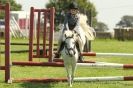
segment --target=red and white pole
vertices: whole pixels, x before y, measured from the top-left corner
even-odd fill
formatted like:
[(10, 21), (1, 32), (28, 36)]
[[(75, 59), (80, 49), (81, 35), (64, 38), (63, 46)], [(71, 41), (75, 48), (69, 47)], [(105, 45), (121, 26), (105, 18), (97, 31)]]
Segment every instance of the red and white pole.
[(108, 63), (77, 63), (77, 66), (86, 67), (105, 67), (118, 68), (129, 69), (133, 69), (133, 64), (122, 64)]
[(129, 57), (133, 57), (133, 54), (131, 53), (101, 53), (89, 52), (84, 52), (80, 55), (87, 56), (120, 56)]

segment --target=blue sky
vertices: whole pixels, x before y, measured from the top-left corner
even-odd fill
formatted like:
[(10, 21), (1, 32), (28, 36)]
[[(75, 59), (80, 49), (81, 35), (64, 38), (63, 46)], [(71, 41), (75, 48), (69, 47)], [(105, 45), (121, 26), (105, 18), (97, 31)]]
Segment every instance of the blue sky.
[[(109, 28), (112, 29), (114, 28), (116, 23), (118, 23), (119, 20), (120, 22), (121, 17), (125, 15), (133, 15), (133, 0), (91, 0), (89, 1), (93, 2), (96, 7), (98, 13), (97, 17), (99, 22), (100, 21), (103, 22), (108, 25)], [(29, 11), (31, 6), (33, 6), (37, 8), (44, 8), (45, 6), (45, 4), (50, 0), (15, 0), (19, 3), (24, 7), (22, 9), (26, 11)]]

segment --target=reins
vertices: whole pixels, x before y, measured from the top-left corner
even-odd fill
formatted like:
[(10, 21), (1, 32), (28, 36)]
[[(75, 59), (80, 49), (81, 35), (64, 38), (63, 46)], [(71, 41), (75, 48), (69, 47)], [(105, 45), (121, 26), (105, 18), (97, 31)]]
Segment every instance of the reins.
[[(67, 55), (71, 56), (70, 52), (68, 51), (72, 50), (74, 52), (74, 56), (76, 54), (75, 50), (76, 46), (76, 40), (73, 48), (68, 48), (66, 42), (65, 44), (64, 48), (65, 46), (65, 51)], [(68, 38), (65, 34), (65, 41), (64, 42), (68, 39), (72, 39), (70, 38), (74, 39), (74, 34), (71, 35), (73, 36), (68, 36)]]

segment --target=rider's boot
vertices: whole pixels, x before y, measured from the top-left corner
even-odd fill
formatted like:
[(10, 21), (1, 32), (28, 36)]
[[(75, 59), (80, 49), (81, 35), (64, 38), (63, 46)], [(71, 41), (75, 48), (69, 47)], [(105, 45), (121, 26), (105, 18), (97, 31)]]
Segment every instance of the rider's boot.
[(61, 54), (62, 49), (63, 51), (64, 46), (64, 42), (61, 42), (61, 43), (57, 52), (57, 54), (56, 52), (54, 58), (60, 58)]
[(78, 61), (81, 62), (83, 62), (83, 56), (79, 55)]
[(83, 62), (83, 56), (81, 56), (81, 52), (79, 46), (79, 44), (77, 42), (76, 45), (79, 55), (78, 60), (79, 62)]

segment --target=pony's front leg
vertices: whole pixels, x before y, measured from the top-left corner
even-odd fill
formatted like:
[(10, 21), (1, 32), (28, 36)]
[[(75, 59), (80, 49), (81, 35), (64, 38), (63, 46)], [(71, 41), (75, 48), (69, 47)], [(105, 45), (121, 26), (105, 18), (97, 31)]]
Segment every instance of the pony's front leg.
[(64, 63), (67, 74), (67, 80), (70, 87), (72, 87), (72, 82), (71, 71), (70, 67), (65, 64)]
[(68, 78), (69, 86), (72, 87), (72, 77), (70, 73), (68, 76)]
[(71, 77), (72, 79), (71, 78), (72, 84), (73, 84), (75, 72), (77, 66), (75, 62), (73, 65), (72, 63), (72, 73)]

